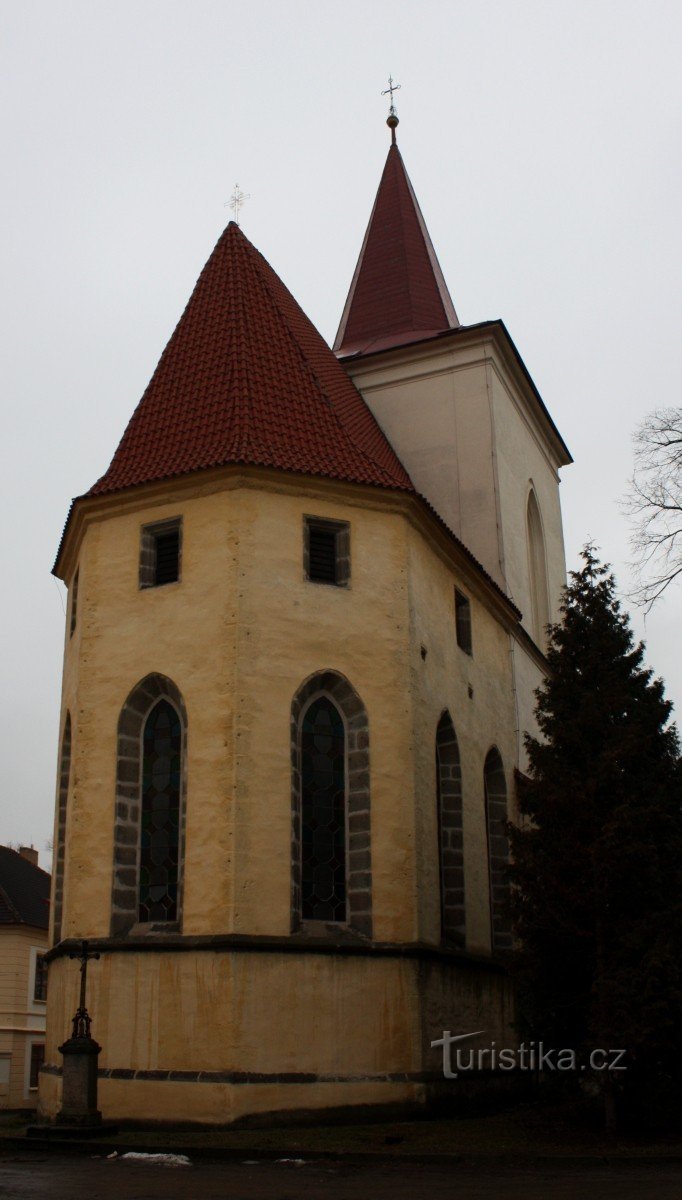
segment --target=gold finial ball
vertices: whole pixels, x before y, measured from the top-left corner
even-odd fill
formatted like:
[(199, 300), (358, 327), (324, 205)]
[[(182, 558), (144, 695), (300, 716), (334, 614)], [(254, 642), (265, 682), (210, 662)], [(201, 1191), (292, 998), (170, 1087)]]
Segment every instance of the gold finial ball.
[(393, 130), (397, 127), (399, 123), (399, 119), (396, 113), (392, 112), (387, 118), (386, 122), (388, 127)]

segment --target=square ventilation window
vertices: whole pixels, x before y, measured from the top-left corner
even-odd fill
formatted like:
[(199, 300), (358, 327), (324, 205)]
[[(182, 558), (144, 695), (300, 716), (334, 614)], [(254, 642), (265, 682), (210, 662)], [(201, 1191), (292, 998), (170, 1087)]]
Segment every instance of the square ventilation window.
[(472, 655), (472, 629), (470, 600), (455, 587), (455, 613), (457, 645), (468, 654)]
[(175, 519), (143, 527), (141, 537), (139, 583), (140, 588), (150, 588), (180, 581), (181, 543), (182, 523), (180, 517)]
[(347, 522), (333, 521), (312, 517), (304, 517), (304, 566), (305, 576), (309, 581), (340, 586), (346, 586), (350, 577), (350, 527)]

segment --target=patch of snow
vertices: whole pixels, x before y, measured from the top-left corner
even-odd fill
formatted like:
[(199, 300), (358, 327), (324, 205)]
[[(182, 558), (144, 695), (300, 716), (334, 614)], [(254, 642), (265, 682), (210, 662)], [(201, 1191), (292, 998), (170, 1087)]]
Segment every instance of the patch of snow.
[(168, 1153), (160, 1153), (128, 1152), (121, 1156), (121, 1160), (132, 1160), (154, 1165), (173, 1167), (190, 1166), (192, 1161), (185, 1155)]

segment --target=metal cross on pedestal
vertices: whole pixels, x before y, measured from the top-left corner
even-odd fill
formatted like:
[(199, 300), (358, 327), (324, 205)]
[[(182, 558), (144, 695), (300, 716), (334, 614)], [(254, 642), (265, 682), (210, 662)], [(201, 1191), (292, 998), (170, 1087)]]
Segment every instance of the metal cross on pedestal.
[(236, 182), (231, 198), (227, 203), (234, 213), (234, 218), (237, 225), (239, 225), (239, 212), (244, 202), (250, 198), (250, 194), (243, 193), (240, 189), (239, 184)]
[(80, 969), (81, 978), (79, 1007), (72, 1021), (73, 1028), (72, 1033), (72, 1038), (90, 1038), (91, 1019), (87, 1011), (86, 1004), (87, 967), (88, 960), (101, 958), (99, 952), (89, 952), (87, 940), (82, 940), (80, 952), (69, 953), (69, 958), (79, 960), (81, 964)]

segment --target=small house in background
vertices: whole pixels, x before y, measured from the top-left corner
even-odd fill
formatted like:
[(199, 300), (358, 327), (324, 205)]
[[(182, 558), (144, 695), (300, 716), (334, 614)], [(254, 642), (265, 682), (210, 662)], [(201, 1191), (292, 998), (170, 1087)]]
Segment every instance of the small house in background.
[(48, 943), (49, 901), (51, 876), (38, 866), (38, 851), (24, 846), (18, 851), (0, 845), (0, 1109), (33, 1109), (37, 1102), (38, 1074), (44, 1058), (47, 969), (44, 958)]

